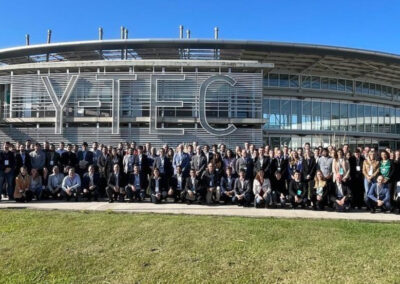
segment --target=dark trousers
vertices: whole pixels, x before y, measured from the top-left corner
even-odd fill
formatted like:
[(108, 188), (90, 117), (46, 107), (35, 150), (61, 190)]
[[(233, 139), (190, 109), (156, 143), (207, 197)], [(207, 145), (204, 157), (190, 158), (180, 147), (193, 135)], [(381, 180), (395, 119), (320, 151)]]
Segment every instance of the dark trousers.
[(244, 206), (250, 206), (251, 203), (253, 199), (251, 193), (246, 193), (242, 199), (238, 199), (236, 195), (235, 194), (232, 198), (232, 203)]
[(4, 185), (5, 182), (7, 185), (7, 192), (6, 190), (9, 200), (15, 199), (14, 198), (14, 188), (13, 184), (14, 178), (14, 174), (12, 170), (10, 172), (6, 173), (4, 171), (0, 171), (0, 195), (3, 191)]
[[(372, 199), (368, 198), (367, 200), (367, 204), (369, 208), (373, 209), (380, 208), (377, 205), (377, 202), (373, 201)], [(386, 202), (380, 207), (381, 208), (385, 211), (387, 210), (391, 210), (391, 203), (392, 202), (388, 201)]]
[(323, 210), (325, 206), (326, 202), (326, 200), (324, 200), (324, 198), (320, 200), (317, 200), (317, 196), (318, 195), (314, 194), (312, 195), (311, 196), (311, 200), (313, 204), (313, 209)]
[(355, 207), (359, 207), (360, 209), (363, 205), (364, 207), (364, 193), (365, 195), (364, 182), (362, 177), (361, 179), (357, 179), (351, 180), (352, 197), (352, 201), (351, 204), (353, 208)]
[(121, 187), (120, 190), (116, 192), (112, 187), (108, 186), (106, 188), (106, 192), (108, 197), (110, 201), (117, 200), (123, 201), (124, 200), (125, 192)]
[(162, 200), (166, 198), (168, 194), (167, 191), (163, 191), (159, 193), (161, 194), (160, 195), (158, 198), (157, 195), (152, 193), (151, 196), (151, 202), (155, 204), (157, 204), (161, 203)]
[(91, 190), (87, 189), (87, 192), (85, 192), (85, 188), (83, 191), (82, 189), (82, 196), (83, 198), (87, 198), (88, 202), (89, 201), (93, 198), (95, 200), (97, 200), (99, 196), (99, 191), (98, 186), (95, 186), (95, 188)]
[[(296, 207), (301, 206), (303, 208), (305, 207), (307, 203), (307, 199), (306, 197), (302, 198), (300, 203), (295, 202), (295, 197), (290, 195), (289, 200), (293, 208), (298, 208)], [(301, 198), (300, 196), (299, 198)]]
[(222, 192), (220, 196), (220, 201), (223, 201), (225, 204), (232, 203), (232, 199), (234, 195), (234, 193), (232, 190), (233, 194), (232, 197), (226, 194), (226, 192)]
[(47, 187), (41, 191), (41, 199), (47, 199), (51, 197), (54, 199), (57, 199), (59, 193), (61, 196), (61, 188), (57, 188), (52, 191), (48, 188)]
[(71, 195), (68, 195), (66, 191), (62, 190), (61, 190), (60, 194), (61, 193), (62, 198), (67, 200), (68, 201), (72, 198), (74, 198), (76, 202), (77, 200), (78, 202), (80, 193), (80, 188), (78, 188), (76, 189), (72, 191), (71, 190)]
[(29, 190), (24, 193), (24, 195), (20, 198), (15, 198), (15, 201), (18, 202), (28, 202), (32, 201), (33, 197), (33, 192)]
[(173, 198), (174, 198), (175, 203), (176, 202), (180, 200), (183, 202), (185, 201), (185, 191), (183, 190), (173, 189), (173, 191), (172, 195), (169, 194), (169, 190), (168, 192), (168, 196), (166, 197)]
[(133, 199), (140, 200), (140, 201), (145, 199), (146, 195), (145, 189), (136, 189), (135, 192), (131, 186), (126, 186), (125, 188), (126, 194), (130, 201), (131, 200), (135, 200)]

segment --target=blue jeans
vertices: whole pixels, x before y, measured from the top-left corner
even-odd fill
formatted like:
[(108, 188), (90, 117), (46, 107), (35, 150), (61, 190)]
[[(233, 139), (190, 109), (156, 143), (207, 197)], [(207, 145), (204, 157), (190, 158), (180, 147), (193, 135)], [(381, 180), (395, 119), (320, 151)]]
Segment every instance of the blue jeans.
[(14, 191), (13, 180), (14, 176), (13, 171), (6, 173), (4, 171), (0, 171), (0, 191), (3, 192), (4, 181), (5, 182), (7, 183), (7, 194), (10, 200), (14, 199)]
[(371, 182), (368, 182), (366, 178), (364, 178), (364, 186), (365, 192), (364, 199), (366, 203), (367, 201), (368, 197), (367, 199), (368, 192), (371, 187), (375, 182), (375, 180), (373, 179), (371, 179)]

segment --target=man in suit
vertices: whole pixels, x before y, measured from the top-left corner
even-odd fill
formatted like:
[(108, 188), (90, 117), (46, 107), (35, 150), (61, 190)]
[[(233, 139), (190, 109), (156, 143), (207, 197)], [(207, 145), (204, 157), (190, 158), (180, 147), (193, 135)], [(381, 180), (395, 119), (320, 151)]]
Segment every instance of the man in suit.
[(160, 175), (159, 171), (156, 167), (153, 171), (153, 176), (150, 181), (150, 183), (151, 199), (152, 203), (157, 204), (161, 203), (162, 200), (166, 198), (168, 193), (166, 189), (165, 182)]
[(183, 176), (186, 177), (189, 175), (190, 165), (190, 159), (188, 154), (183, 151), (184, 149), (183, 145), (182, 144), (177, 147), (177, 152), (174, 154), (173, 161), (174, 174), (176, 174), (176, 167), (181, 165)]
[[(236, 204), (243, 206), (250, 206), (252, 199), (252, 194), (250, 181), (246, 178), (246, 170), (242, 168), (242, 169), (239, 170), (239, 177), (235, 181), (234, 189), (235, 193), (232, 199), (232, 202)], [(246, 150), (244, 148), (243, 151), (247, 154)]]
[(109, 203), (115, 202), (114, 201), (114, 200), (118, 200), (122, 202), (124, 199), (126, 182), (125, 181), (125, 177), (124, 173), (120, 170), (120, 166), (116, 163), (113, 168), (113, 171), (109, 176), (107, 185), (106, 190), (107, 195), (109, 199)]
[(352, 196), (352, 194), (351, 190), (346, 183), (343, 183), (341, 174), (337, 174), (335, 177), (335, 182), (331, 187), (330, 200), (337, 212), (346, 212), (350, 210), (350, 204)]
[(269, 178), (270, 174), (270, 162), (269, 158), (265, 156), (265, 151), (263, 147), (260, 147), (258, 150), (258, 154), (259, 154), (254, 165), (254, 171), (253, 176), (255, 176), (261, 169), (264, 173), (264, 177), (266, 178)]
[(185, 200), (186, 200), (188, 204), (190, 204), (196, 200), (201, 201), (201, 195), (202, 195), (200, 183), (199, 179), (196, 176), (196, 172), (193, 168), (190, 171), (190, 176), (186, 178), (185, 187)]
[(67, 147), (67, 151), (62, 154), (61, 157), (61, 163), (63, 167), (64, 168), (68, 166), (69, 167), (73, 167), (75, 168), (78, 164), (78, 160), (76, 155), (73, 151), (72, 153), (72, 144), (68, 144)]
[(140, 172), (139, 167), (140, 166), (134, 165), (133, 170), (133, 172), (129, 175), (128, 180), (128, 184), (125, 188), (127, 196), (128, 196), (129, 202), (133, 202), (135, 200), (141, 201), (145, 199), (146, 195), (146, 191), (148, 184), (148, 180), (146, 176), (142, 173)]
[(78, 160), (79, 170), (80, 174), (83, 175), (83, 173), (87, 172), (89, 165), (92, 165), (93, 163), (93, 152), (89, 151), (87, 142), (83, 142), (82, 146), (82, 150), (78, 151), (77, 156)]
[(134, 149), (133, 148), (129, 148), (129, 152), (123, 157), (123, 170), (126, 175), (130, 175), (133, 171), (133, 168), (135, 161)]
[(191, 168), (196, 170), (196, 177), (199, 178), (201, 177), (207, 165), (207, 161), (206, 157), (201, 149), (201, 147), (199, 146), (197, 146), (196, 151), (196, 155), (193, 156), (191, 162)]
[[(15, 158), (14, 154), (10, 151), (10, 144), (9, 142), (5, 142), (3, 147), (4, 151), (0, 153), (0, 194), (3, 188), (4, 182), (8, 183), (7, 184), (7, 193), (9, 200), (13, 200), (14, 198), (14, 186), (13, 188), (14, 180), (15, 162)], [(0, 199), (1, 199), (1, 195), (0, 195)]]
[(19, 147), (19, 152), (16, 154), (15, 159), (15, 175), (16, 177), (19, 173), (21, 167), (24, 166), (27, 168), (27, 172), (30, 173), (32, 168), (31, 166), (30, 155), (25, 151), (25, 147), (22, 143)]
[(210, 147), (208, 145), (204, 145), (203, 148), (203, 152), (206, 159), (206, 165), (208, 165), (208, 164), (213, 158), (213, 154), (214, 153), (210, 152)]
[(239, 170), (244, 170), (246, 174), (246, 179), (248, 180), (252, 180), (253, 178), (253, 163), (252, 159), (248, 156), (248, 153), (244, 148), (241, 152), (241, 156), (236, 162), (236, 171), (237, 173), (241, 171)]
[[(58, 166), (60, 168), (61, 165), (60, 160), (61, 157), (60, 156), (55, 150), (55, 145), (51, 143), (49, 151), (46, 154), (46, 167), (50, 173), (51, 171), (52, 173), (52, 169), (54, 166)], [(61, 170), (62, 172), (62, 169)]]
[(158, 169), (159, 169), (161, 177), (167, 179), (165, 180), (169, 180), (173, 174), (173, 170), (172, 165), (169, 159), (166, 157), (164, 148), (160, 148), (159, 151), (159, 156), (154, 159), (153, 165), (153, 169), (157, 168)]
[(137, 149), (138, 152), (134, 159), (134, 165), (138, 166), (140, 173), (141, 173), (146, 176), (150, 173), (149, 165), (147, 155), (143, 153), (143, 146), (139, 145)]
[(34, 147), (34, 151), (30, 152), (30, 157), (32, 169), (33, 168), (37, 169), (41, 174), (43, 169), (43, 168), (45, 165), (46, 159), (45, 155), (46, 157), (44, 150), (43, 152), (39, 143), (36, 143)]
[(235, 181), (236, 180), (232, 175), (232, 169), (229, 165), (225, 170), (226, 176), (221, 177), (220, 186), (220, 200), (224, 202), (226, 204), (232, 201), (232, 197), (233, 198), (235, 193), (234, 189)]
[(84, 198), (87, 198), (88, 202), (92, 199), (93, 197), (96, 202), (98, 200), (99, 192), (100, 181), (100, 177), (98, 173), (95, 172), (95, 168), (93, 164), (88, 167), (88, 172), (83, 175), (82, 184), (82, 193)]
[(201, 182), (203, 187), (203, 193), (205, 193), (205, 199), (207, 204), (211, 204), (213, 201), (217, 203), (219, 202), (220, 198), (219, 176), (218, 175), (216, 171), (215, 172), (214, 164), (210, 162), (207, 167), (206, 171), (203, 174), (201, 178)]
[(371, 211), (371, 213), (375, 213), (376, 211), (376, 207), (381, 208), (382, 212), (384, 212), (391, 209), (390, 195), (390, 191), (387, 185), (383, 183), (384, 179), (383, 175), (379, 175), (377, 179), (377, 183), (373, 184), (369, 190), (367, 196), (367, 204)]
[(288, 159), (283, 156), (282, 150), (279, 149), (278, 148), (276, 157), (272, 160), (271, 165), (271, 172), (274, 173), (277, 171), (279, 171), (282, 175), (283, 178), (286, 179), (288, 178)]
[(178, 165), (176, 169), (177, 170), (176, 174), (171, 177), (169, 184), (168, 197), (170, 197), (174, 198), (175, 203), (176, 202), (180, 199), (183, 203), (185, 199), (185, 179), (183, 176), (182, 172), (182, 168)]

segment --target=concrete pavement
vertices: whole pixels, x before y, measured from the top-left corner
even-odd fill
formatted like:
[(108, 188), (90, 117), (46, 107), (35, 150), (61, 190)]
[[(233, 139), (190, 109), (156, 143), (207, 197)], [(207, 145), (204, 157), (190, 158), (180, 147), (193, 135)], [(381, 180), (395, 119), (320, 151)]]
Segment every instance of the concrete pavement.
[(0, 203), (0, 209), (26, 209), (49, 210), (102, 211), (124, 212), (131, 213), (151, 213), (174, 214), (204, 215), (221, 216), (261, 217), (290, 218), (325, 219), (334, 219), (357, 220), (368, 221), (391, 222), (400, 222), (400, 214), (380, 213), (372, 214), (366, 211), (354, 211), (347, 213), (343, 213), (297, 209), (257, 209), (252, 207), (248, 208), (239, 207), (235, 205), (210, 205), (212, 206), (194, 204), (190, 205), (179, 203), (173, 203), (153, 204), (148, 202), (132, 203), (122, 203), (116, 202), (112, 203), (104, 202), (76, 202), (72, 201), (68, 202), (52, 201), (33, 201), (29, 203), (18, 203), (11, 201), (2, 200)]

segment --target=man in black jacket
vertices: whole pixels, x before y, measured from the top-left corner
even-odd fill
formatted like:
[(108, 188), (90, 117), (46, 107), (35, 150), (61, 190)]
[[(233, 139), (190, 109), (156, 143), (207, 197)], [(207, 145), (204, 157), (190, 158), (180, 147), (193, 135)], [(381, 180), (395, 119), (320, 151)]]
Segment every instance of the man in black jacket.
[(215, 170), (213, 163), (209, 163), (207, 169), (203, 174), (201, 178), (202, 185), (203, 187), (203, 193), (205, 193), (205, 199), (207, 204), (211, 204), (214, 199), (214, 202), (219, 202), (220, 196), (219, 177), (216, 171)]
[(109, 203), (115, 202), (113, 201), (117, 199), (122, 202), (124, 199), (126, 182), (124, 173), (120, 170), (120, 166), (116, 163), (113, 168), (113, 172), (109, 176), (107, 185), (106, 190), (107, 195), (109, 199)]
[(176, 169), (176, 174), (172, 176), (172, 177), (169, 182), (168, 198), (169, 197), (175, 198), (174, 199), (175, 203), (176, 202), (180, 199), (183, 203), (185, 200), (185, 184), (186, 180), (183, 176), (182, 170), (181, 166), (177, 166)]
[(345, 212), (349, 211), (350, 207), (351, 197), (352, 199), (352, 193), (350, 189), (346, 184), (342, 182), (342, 178), (339, 174), (334, 178), (336, 178), (335, 182), (331, 188), (330, 197), (330, 201), (333, 205), (334, 208), (339, 212)]
[(193, 156), (191, 160), (191, 168), (196, 170), (196, 177), (200, 178), (205, 170), (205, 169), (207, 165), (207, 161), (206, 157), (201, 149), (201, 147), (199, 146), (197, 146), (196, 151), (196, 155)]
[(46, 152), (46, 167), (50, 173), (52, 170), (54, 166), (58, 166), (61, 172), (63, 172), (60, 161), (61, 157), (60, 156), (55, 150), (55, 145), (53, 144), (51, 144), (48, 152)]
[(99, 174), (95, 172), (95, 170), (94, 165), (90, 165), (88, 169), (88, 172), (83, 175), (82, 182), (82, 194), (85, 199), (86, 197), (89, 202), (93, 197), (96, 202), (98, 199), (99, 193), (100, 179)]
[[(235, 182), (234, 188), (235, 194), (232, 200), (234, 204), (235, 203), (242, 206), (250, 206), (251, 202), (253, 199), (252, 194), (252, 190), (250, 181), (246, 179), (246, 170), (240, 168), (239, 173), (239, 178), (236, 179)], [(245, 151), (247, 150), (242, 150)]]
[(234, 187), (236, 178), (232, 176), (232, 169), (229, 165), (225, 170), (226, 176), (221, 177), (220, 186), (220, 200), (224, 202), (226, 204), (230, 202), (232, 202), (232, 198), (233, 198), (235, 194)]
[(61, 161), (62, 165), (64, 168), (68, 166), (69, 167), (71, 167), (76, 168), (78, 161), (76, 154), (73, 152), (72, 151), (72, 146), (73, 145), (69, 144), (67, 146), (67, 151), (62, 154), (61, 157)]
[(167, 179), (165, 180), (169, 180), (171, 177), (173, 173), (173, 170), (171, 162), (166, 156), (165, 154), (165, 150), (162, 148), (160, 148), (159, 151), (159, 156), (154, 159), (153, 165), (153, 169), (157, 168), (158, 169), (159, 169), (161, 177)]
[(146, 176), (150, 173), (148, 161), (147, 157), (148, 156), (143, 153), (143, 146), (138, 146), (137, 150), (138, 152), (137, 156), (136, 154), (134, 160), (134, 165), (137, 165), (139, 169), (140, 173)]
[(296, 207), (300, 205), (303, 208), (305, 208), (307, 201), (307, 188), (304, 182), (301, 181), (301, 175), (299, 171), (295, 171), (294, 175), (294, 179), (290, 181), (289, 188), (289, 192), (290, 200), (293, 209), (298, 208)]
[(32, 168), (31, 166), (30, 155), (25, 151), (25, 147), (22, 143), (19, 147), (19, 152), (16, 154), (15, 159), (15, 170), (14, 174), (16, 177), (19, 173), (21, 167), (24, 166), (27, 168), (27, 172), (30, 173)]
[(258, 157), (254, 165), (254, 171), (253, 176), (257, 176), (255, 175), (261, 170), (263, 170), (265, 179), (266, 178), (270, 178), (270, 160), (269, 158), (265, 156), (265, 151), (263, 147), (260, 147), (258, 150)]
[(135, 200), (141, 201), (145, 199), (146, 195), (146, 191), (148, 184), (148, 180), (146, 176), (142, 173), (139, 171), (139, 167), (136, 165), (134, 165), (133, 170), (133, 172), (129, 175), (128, 180), (128, 184), (125, 188), (129, 201), (129, 202), (133, 202)]

